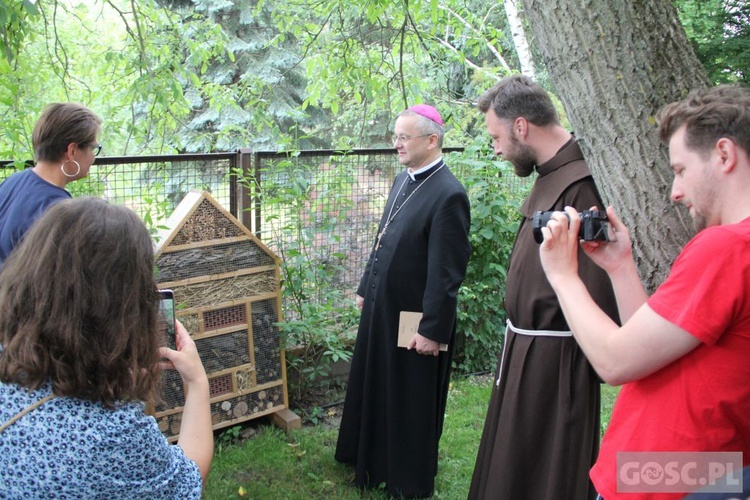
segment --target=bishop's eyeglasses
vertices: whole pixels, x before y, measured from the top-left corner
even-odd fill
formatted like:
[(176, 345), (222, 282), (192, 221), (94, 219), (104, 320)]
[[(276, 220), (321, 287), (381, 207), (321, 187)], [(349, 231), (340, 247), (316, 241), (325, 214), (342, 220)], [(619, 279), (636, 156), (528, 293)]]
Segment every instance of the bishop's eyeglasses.
[(412, 139), (416, 138), (427, 137), (434, 134), (426, 134), (415, 136), (411, 136), (403, 134), (399, 135), (398, 135), (393, 134), (391, 138), (394, 145), (398, 142), (404, 144), (411, 140)]

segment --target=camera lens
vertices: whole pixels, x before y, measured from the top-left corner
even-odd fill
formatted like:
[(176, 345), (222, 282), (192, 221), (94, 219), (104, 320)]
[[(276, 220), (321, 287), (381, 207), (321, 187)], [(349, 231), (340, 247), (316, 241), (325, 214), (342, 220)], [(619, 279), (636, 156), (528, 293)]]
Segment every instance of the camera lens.
[(541, 244), (543, 241), (543, 234), (541, 229), (546, 226), (554, 212), (548, 211), (538, 211), (534, 213), (532, 220), (532, 230), (534, 239), (537, 244)]
[[(542, 228), (545, 227), (555, 212), (553, 211), (536, 211), (532, 218), (532, 232), (536, 243), (541, 244), (544, 238), (542, 232)], [(568, 219), (570, 222), (570, 217), (566, 212), (562, 212)], [(583, 226), (579, 230), (579, 234), (582, 233)]]

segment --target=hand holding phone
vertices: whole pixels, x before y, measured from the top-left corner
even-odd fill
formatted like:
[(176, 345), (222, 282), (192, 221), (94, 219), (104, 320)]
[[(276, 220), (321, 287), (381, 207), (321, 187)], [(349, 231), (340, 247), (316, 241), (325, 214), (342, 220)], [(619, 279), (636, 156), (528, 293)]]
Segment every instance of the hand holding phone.
[(175, 311), (173, 290), (167, 289), (163, 289), (159, 291), (159, 313), (163, 327), (166, 340), (166, 345), (175, 350)]

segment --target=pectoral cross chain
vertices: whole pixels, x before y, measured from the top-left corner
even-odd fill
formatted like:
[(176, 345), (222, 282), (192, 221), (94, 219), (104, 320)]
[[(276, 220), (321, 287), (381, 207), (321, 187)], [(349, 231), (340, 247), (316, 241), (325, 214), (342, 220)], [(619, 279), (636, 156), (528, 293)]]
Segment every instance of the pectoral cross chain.
[[(417, 191), (436, 173), (445, 165), (443, 164), (436, 169), (422, 182), (416, 186), (416, 187), (394, 212), (394, 207), (398, 198), (393, 200), (386, 221), (382, 230), (378, 233), (376, 242), (375, 251), (379, 250), (382, 238), (385, 234), (390, 223), (400, 211), (408, 202)], [(409, 178), (407, 175), (396, 193), (402, 192), (404, 186)]]
[(386, 227), (384, 227), (382, 231), (379, 232), (377, 236), (376, 246), (376, 250), (379, 250), (381, 244), (381, 240), (384, 235), (385, 235), (387, 229), (387, 225)]

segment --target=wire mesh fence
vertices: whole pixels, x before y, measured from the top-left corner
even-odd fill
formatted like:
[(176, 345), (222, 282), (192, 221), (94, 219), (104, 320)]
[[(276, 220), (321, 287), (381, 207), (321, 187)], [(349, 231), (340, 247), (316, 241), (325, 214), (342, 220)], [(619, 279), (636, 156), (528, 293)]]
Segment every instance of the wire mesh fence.
[[(94, 196), (116, 204), (127, 206), (134, 210), (152, 228), (170, 214), (189, 191), (198, 190), (210, 192), (230, 213), (236, 214), (236, 178), (230, 175), (238, 160), (237, 153), (215, 153), (210, 154), (104, 157), (98, 157), (86, 177), (68, 184), (65, 188), (74, 196)], [(0, 181), (15, 172), (18, 167), (25, 168), (33, 166), (30, 161), (15, 166), (13, 162), (5, 161), (0, 169)]]
[(316, 152), (310, 151), (293, 156), (264, 153), (258, 154), (256, 166), (259, 205), (256, 215), (262, 220), (259, 235), (285, 262), (288, 281), (293, 280), (306, 288), (300, 295), (315, 301), (331, 300), (330, 289), (352, 298), (365, 265), (392, 182), (400, 166), (392, 150), (360, 150), (344, 155), (330, 151)]
[[(155, 232), (189, 191), (206, 191), (284, 260), (284, 285), (299, 287), (297, 296), (310, 301), (330, 301), (331, 291), (352, 299), (366, 263), (393, 179), (402, 167), (394, 149), (359, 149), (346, 152), (327, 150), (293, 152), (254, 152), (247, 150), (225, 153), (121, 157), (98, 157), (87, 177), (66, 186), (73, 196), (92, 195), (134, 209)], [(503, 180), (501, 189), (524, 190), (529, 182), (512, 176)], [(0, 162), (0, 181), (17, 169), (11, 162)], [(463, 148), (444, 149), (450, 166), (450, 153), (459, 153)], [(284, 307), (285, 318), (295, 315)]]
[[(263, 152), (255, 154), (251, 179), (247, 170), (242, 184), (253, 187), (253, 221), (247, 221), (270, 248), (279, 255), (284, 263), (282, 277), (286, 278), (287, 300), (284, 310), (285, 318), (296, 319), (297, 313), (288, 301), (290, 295), (302, 301), (335, 305), (347, 300), (351, 303), (368, 259), (394, 178), (403, 169), (393, 149), (366, 149), (344, 153), (333, 151), (305, 151), (292, 154)], [(499, 178), (494, 170), (487, 182), (498, 189), (514, 193), (521, 200), (532, 179), (509, 175)], [(446, 161), (460, 180), (470, 172), (461, 172), (468, 162), (459, 162), (455, 155), (463, 155), (463, 148), (445, 148)]]

